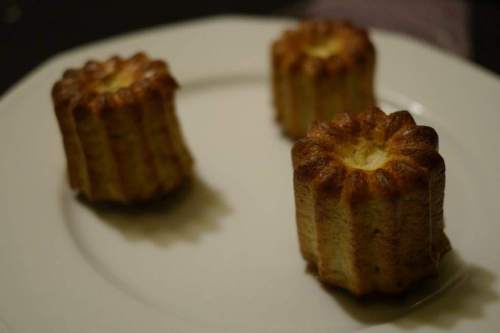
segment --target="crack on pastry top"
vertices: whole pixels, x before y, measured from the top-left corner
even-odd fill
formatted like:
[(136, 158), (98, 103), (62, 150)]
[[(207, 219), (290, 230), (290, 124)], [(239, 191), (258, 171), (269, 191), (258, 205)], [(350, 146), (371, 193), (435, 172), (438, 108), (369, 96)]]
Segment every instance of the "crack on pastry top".
[(311, 56), (322, 59), (327, 58), (338, 55), (342, 50), (344, 41), (337, 36), (330, 36), (332, 37), (327, 37), (316, 42), (312, 43), (308, 45), (304, 48), (304, 52)]
[(114, 56), (102, 62), (91, 60), (86, 63), (83, 67), (66, 70), (60, 80), (55, 83), (52, 90), (53, 100), (57, 103), (67, 104), (72, 103), (84, 105), (92, 109), (106, 102), (114, 104), (122, 104), (133, 103), (137, 97), (150, 93), (162, 93), (174, 91), (178, 86), (176, 80), (171, 76), (168, 66), (164, 61), (150, 59), (144, 52), (140, 52), (126, 59), (119, 56)]
[(370, 198), (373, 193), (385, 196), (393, 196), (409, 188), (426, 187), (433, 173), (444, 173), (444, 161), (438, 151), (438, 135), (431, 127), (417, 125), (408, 111), (398, 111), (388, 115), (375, 107), (356, 115), (341, 113), (330, 122), (315, 123), (306, 136), (295, 143), (292, 150), (292, 159), (295, 177), (300, 181), (308, 182), (320, 192), (324, 192), (341, 194), (354, 201), (358, 201), (364, 198)]
[(278, 40), (274, 42), (272, 47), (273, 59), (276, 66), (289, 70), (296, 70), (301, 69), (306, 73), (314, 76), (323, 73), (336, 73), (356, 64), (367, 62), (374, 58), (375, 50), (366, 30), (355, 26), (346, 21), (326, 21), (302, 21), (297, 28), (284, 31)]
[(387, 161), (389, 156), (383, 145), (379, 145), (364, 138), (360, 138), (352, 143), (346, 145), (341, 149), (338, 150), (338, 155), (346, 165), (354, 169), (369, 170), (367, 171), (375, 170), (383, 166)]

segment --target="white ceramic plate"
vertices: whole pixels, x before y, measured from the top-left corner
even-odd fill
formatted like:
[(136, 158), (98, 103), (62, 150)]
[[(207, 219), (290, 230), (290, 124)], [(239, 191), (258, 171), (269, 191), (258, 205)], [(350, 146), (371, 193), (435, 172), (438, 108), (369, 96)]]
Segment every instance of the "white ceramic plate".
[[(500, 83), (495, 77), (467, 63), (406, 37), (379, 31), (372, 33), (378, 50), (378, 95), (385, 110), (410, 109), (420, 122), (434, 126), (440, 134), (441, 150), (447, 163), (446, 229), (455, 250), (445, 260), (440, 277), (429, 281), (403, 299), (371, 299), (359, 301), (338, 290), (326, 290), (307, 271), (299, 254), (295, 228), (290, 153), (291, 142), (282, 137), (273, 119), (268, 84), (268, 52), (270, 43), (289, 22), (285, 20), (221, 17), (149, 30), (86, 46), (55, 57), (26, 77), (1, 99), (0, 108), (0, 332), (36, 333), (99, 332), (379, 332), (419, 331), (500, 332), (500, 284), (499, 204), (500, 168)], [(169, 61), (183, 88), (178, 95), (178, 113), (186, 136), (197, 163), (197, 178), (193, 185), (165, 202), (144, 209), (118, 210), (90, 207), (76, 199), (66, 186), (62, 143), (50, 102), (50, 87), (66, 67), (79, 66), (90, 57), (104, 58), (116, 53), (128, 56), (139, 49)]]

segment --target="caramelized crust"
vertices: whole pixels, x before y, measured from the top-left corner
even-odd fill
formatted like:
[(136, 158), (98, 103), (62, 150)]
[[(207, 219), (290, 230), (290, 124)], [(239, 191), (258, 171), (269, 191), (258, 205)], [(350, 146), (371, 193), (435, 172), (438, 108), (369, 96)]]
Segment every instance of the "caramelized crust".
[(297, 225), (301, 250), (305, 259), (317, 267), (319, 276), (325, 282), (346, 288), (358, 296), (374, 292), (391, 293), (402, 292), (423, 278), (437, 273), (438, 265), (442, 257), (451, 247), (443, 229), (443, 204), (445, 180), (445, 163), (438, 151), (438, 135), (431, 127), (416, 125), (408, 111), (400, 111), (387, 115), (376, 107), (355, 116), (346, 113), (337, 115), (330, 123), (318, 123), (313, 126), (306, 137), (296, 142), (292, 150)]
[(52, 90), (53, 103), (64, 143), (70, 184), (72, 188), (80, 192), (91, 201), (111, 201), (125, 203), (149, 200), (176, 187), (191, 173), (192, 160), (181, 134), (174, 107), (174, 95), (178, 85), (171, 75), (165, 62), (151, 59), (143, 53), (139, 53), (126, 60), (116, 56), (103, 62), (89, 61), (81, 69), (71, 69), (64, 72), (62, 79), (55, 83)]
[(273, 94), (277, 120), (282, 125), (284, 133), (293, 138), (297, 139), (304, 136), (312, 123), (316, 120), (323, 121), (331, 119), (334, 114), (341, 112), (358, 113), (374, 103), (373, 85), (375, 60), (375, 50), (365, 30), (356, 27), (347, 22), (323, 21), (304, 21), (295, 30), (287, 30), (273, 43), (271, 52), (273, 77)]

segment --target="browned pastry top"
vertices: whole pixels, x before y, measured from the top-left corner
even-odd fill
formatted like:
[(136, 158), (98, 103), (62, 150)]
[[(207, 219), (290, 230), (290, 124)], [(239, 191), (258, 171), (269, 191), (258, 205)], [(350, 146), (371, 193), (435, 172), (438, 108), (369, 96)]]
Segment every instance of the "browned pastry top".
[(275, 66), (281, 66), (287, 69), (301, 69), (311, 75), (316, 75), (328, 72), (337, 72), (348, 68), (353, 64), (366, 61), (374, 56), (374, 46), (370, 41), (366, 30), (354, 26), (348, 22), (344, 21), (304, 21), (294, 30), (288, 30), (284, 31), (280, 38), (273, 43), (272, 50), (274, 58)]
[(373, 108), (355, 116), (344, 113), (339, 115), (329, 123), (318, 123), (313, 126), (306, 137), (296, 142), (292, 151), (293, 164), (296, 178), (309, 181), (320, 191), (332, 195), (340, 195), (351, 201), (359, 201), (364, 199), (394, 196), (421, 185), (424, 189), (434, 170), (444, 170), (444, 161), (438, 152), (438, 136), (433, 128), (426, 126), (418, 126), (408, 111), (400, 111), (387, 115), (378, 108)]
[(82, 68), (65, 70), (62, 78), (54, 84), (52, 92), (55, 103), (83, 103), (89, 106), (101, 104), (110, 99), (116, 102), (125, 102), (135, 95), (142, 95), (147, 92), (155, 90), (172, 91), (178, 86), (175, 80), (170, 74), (166, 63), (159, 60), (153, 60), (143, 53), (138, 53), (127, 59), (115, 56), (103, 62), (93, 61), (88, 61)]

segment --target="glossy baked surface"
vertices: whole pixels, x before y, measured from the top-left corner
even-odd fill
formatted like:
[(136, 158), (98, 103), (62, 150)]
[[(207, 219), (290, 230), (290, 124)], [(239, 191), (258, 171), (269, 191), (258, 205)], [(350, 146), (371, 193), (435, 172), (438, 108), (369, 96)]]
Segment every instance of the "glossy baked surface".
[(378, 108), (372, 108), (355, 116), (340, 114), (332, 121), (313, 125), (307, 136), (295, 143), (292, 152), (296, 214), (299, 239), (303, 257), (316, 267), (320, 278), (328, 283), (343, 287), (358, 295), (368, 294), (373, 292), (400, 293), (424, 278), (437, 273), (440, 260), (451, 247), (443, 231), (443, 211), (445, 180), (445, 163), (438, 151), (438, 135), (432, 127), (417, 125), (408, 111), (400, 111), (387, 115)]
[(357, 113), (363, 111), (374, 103), (375, 48), (366, 30), (344, 21), (303, 21), (296, 28), (284, 30), (273, 42), (271, 48), (272, 89), (276, 118), (284, 133), (294, 139), (303, 137), (313, 122), (329, 120), (336, 114), (342, 112)]
[(52, 90), (53, 103), (61, 132), (67, 159), (68, 174), (71, 187), (92, 201), (115, 202), (123, 203), (142, 202), (153, 199), (170, 191), (179, 186), (186, 177), (191, 174), (192, 160), (183, 139), (175, 111), (174, 97), (178, 84), (171, 75), (165, 62), (151, 59), (144, 53), (138, 53), (127, 59), (116, 56), (102, 62), (90, 60), (81, 68), (65, 70), (62, 78), (55, 83)]

